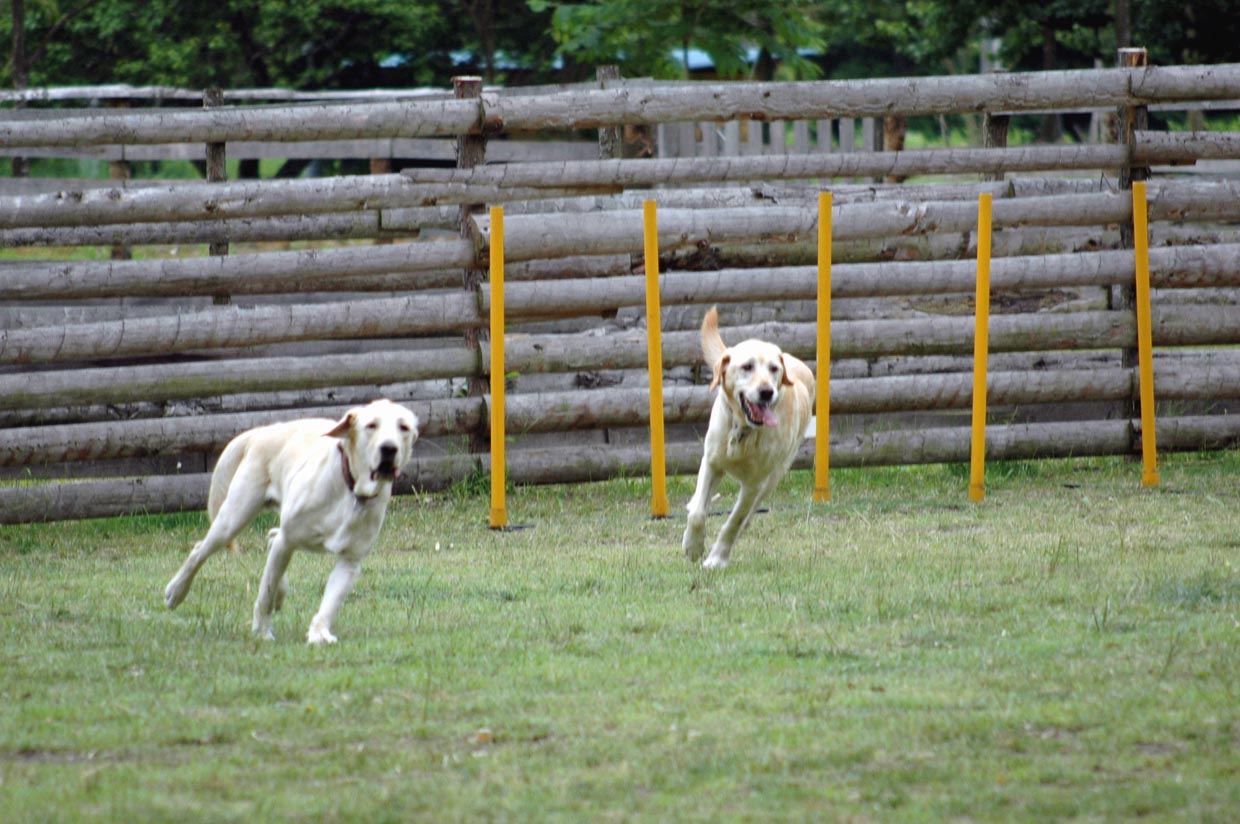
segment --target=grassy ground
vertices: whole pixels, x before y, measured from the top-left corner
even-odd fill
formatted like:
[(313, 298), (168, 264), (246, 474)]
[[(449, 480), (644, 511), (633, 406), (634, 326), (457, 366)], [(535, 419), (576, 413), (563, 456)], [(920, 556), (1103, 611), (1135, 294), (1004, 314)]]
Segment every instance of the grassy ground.
[[(510, 518), (534, 528), (500, 535), (486, 530), (487, 498), (458, 495), (396, 499), (379, 545), (337, 622), (338, 646), (312, 649), (302, 642), (329, 566), (325, 558), (297, 556), (274, 644), (251, 641), (247, 626), (260, 568), (263, 521), (247, 534), (245, 553), (212, 559), (177, 613), (162, 609), (161, 590), (204, 525), (200, 514), (5, 528), (0, 533), (0, 817), (7, 821), (504, 820), (1126, 820), (1233, 821), (1240, 815), (1240, 582), (1236, 519), (1240, 454), (1169, 457), (1159, 489), (1142, 490), (1137, 464), (1097, 459), (991, 468), (985, 502), (969, 504), (966, 473), (955, 467), (840, 471), (834, 474), (831, 504), (808, 505), (811, 478), (794, 472), (740, 542), (729, 570), (704, 573), (678, 556), (682, 518), (649, 520), (647, 481), (516, 490), (509, 498)], [(676, 515), (691, 492), (688, 479), (674, 479), (670, 491)]]

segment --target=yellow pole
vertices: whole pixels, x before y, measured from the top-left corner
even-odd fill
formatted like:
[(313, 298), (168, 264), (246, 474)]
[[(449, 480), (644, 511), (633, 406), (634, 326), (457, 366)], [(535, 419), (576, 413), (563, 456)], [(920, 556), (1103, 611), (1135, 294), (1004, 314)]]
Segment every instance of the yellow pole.
[(1145, 181), (1139, 181), (1132, 184), (1134, 231), (1134, 241), (1139, 370), (1140, 407), (1142, 427), (1143, 486), (1158, 486), (1159, 480), (1157, 463), (1152, 350), (1152, 330), (1150, 280), (1148, 249), (1148, 211)]
[(646, 310), (648, 329), (648, 360), (650, 391), (650, 436), (651, 440), (652, 516), (658, 518), (668, 516), (668, 501), (666, 492), (661, 337), (661, 328), (658, 257), (657, 212), (655, 200), (648, 200), (643, 203), (644, 259), (646, 279)]
[(491, 399), (490, 422), (491, 476), (491, 498), (490, 527), (496, 530), (508, 525), (505, 496), (506, 469), (505, 452), (505, 377), (504, 344), (505, 317), (504, 312), (504, 231), (503, 208), (498, 205), (490, 208), (491, 229), (490, 252), (490, 352), (490, 385)]
[(992, 197), (987, 193), (979, 196), (977, 252), (977, 270), (975, 320), (974, 371), (972, 416), (971, 463), (970, 487), (968, 495), (970, 500), (979, 501), (984, 498), (985, 427), (986, 421), (988, 336), (990, 276)]
[(815, 465), (814, 502), (825, 502), (830, 500), (829, 473), (829, 416), (830, 346), (832, 236), (831, 226), (832, 192), (820, 192), (818, 202), (818, 266), (816, 356), (817, 380), (816, 384)]

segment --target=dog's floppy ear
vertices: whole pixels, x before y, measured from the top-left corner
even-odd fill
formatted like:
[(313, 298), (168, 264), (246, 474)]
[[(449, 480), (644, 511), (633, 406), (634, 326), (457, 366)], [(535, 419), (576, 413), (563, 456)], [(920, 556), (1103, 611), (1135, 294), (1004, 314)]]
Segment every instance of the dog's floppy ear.
[(712, 380), (710, 386), (711, 391), (715, 390), (721, 383), (725, 372), (730, 361), (730, 354), (726, 352), (715, 363), (713, 369)]
[(325, 434), (330, 437), (341, 438), (353, 427), (356, 419), (356, 410), (350, 410), (334, 427)]
[(782, 374), (781, 386), (794, 386), (793, 382), (789, 377), (786, 362), (783, 353), (781, 353), (780, 358)]

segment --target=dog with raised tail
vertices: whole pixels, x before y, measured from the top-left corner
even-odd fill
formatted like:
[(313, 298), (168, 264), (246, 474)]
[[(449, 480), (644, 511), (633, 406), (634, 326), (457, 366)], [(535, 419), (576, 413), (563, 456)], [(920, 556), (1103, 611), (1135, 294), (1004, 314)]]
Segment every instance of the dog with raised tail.
[(727, 567), (735, 541), (753, 513), (789, 469), (803, 441), (812, 418), (816, 379), (807, 365), (772, 343), (751, 338), (728, 348), (719, 333), (717, 310), (712, 307), (706, 314), (700, 329), (704, 360), (712, 369), (711, 390), (718, 389), (711, 413), (694, 494), (687, 505), (688, 519), (681, 546), (689, 560), (698, 561), (705, 551), (705, 528), (708, 504), (724, 474), (734, 477), (740, 485), (739, 496), (702, 566), (708, 568)]
[(254, 608), (253, 633), (262, 639), (273, 640), (273, 615), (282, 605), (287, 588), (285, 572), (293, 551), (300, 550), (337, 555), (337, 562), (329, 577), (320, 607), (310, 624), (307, 639), (310, 644), (336, 643), (331, 625), (381, 530), (397, 473), (410, 458), (418, 433), (418, 419), (409, 409), (385, 399), (349, 410), (339, 421), (323, 418), (310, 418), (258, 427), (241, 433), (226, 445), (212, 475), (208, 509), (211, 521), (206, 537), (196, 545), (163, 592), (167, 608), (174, 609), (184, 600), (199, 569), (212, 554), (229, 545), (266, 505), (279, 507), (279, 526), (268, 532), (268, 556)]

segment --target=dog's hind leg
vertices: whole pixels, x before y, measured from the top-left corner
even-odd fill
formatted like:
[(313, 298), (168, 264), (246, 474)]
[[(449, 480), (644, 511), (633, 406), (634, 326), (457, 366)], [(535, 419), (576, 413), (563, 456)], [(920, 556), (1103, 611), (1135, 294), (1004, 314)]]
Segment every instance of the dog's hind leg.
[(273, 623), (272, 618), (278, 596), (293, 549), (288, 543), (281, 528), (274, 528), (269, 533), (269, 546), (268, 557), (260, 583), (258, 595), (254, 606), (253, 625), (253, 634), (264, 640), (274, 640)]
[(360, 562), (341, 557), (330, 574), (319, 610), (311, 621), (307, 636), (308, 644), (334, 643), (338, 640), (331, 632), (332, 623), (344, 599), (351, 590), (360, 571)]
[(261, 510), (264, 504), (264, 483), (257, 479), (248, 482), (244, 478), (234, 484), (212, 522), (205, 538), (196, 544), (180, 569), (167, 585), (164, 594), (165, 603), (169, 609), (174, 609), (184, 600), (195, 577), (201, 567), (210, 556), (230, 543), (235, 537)]

